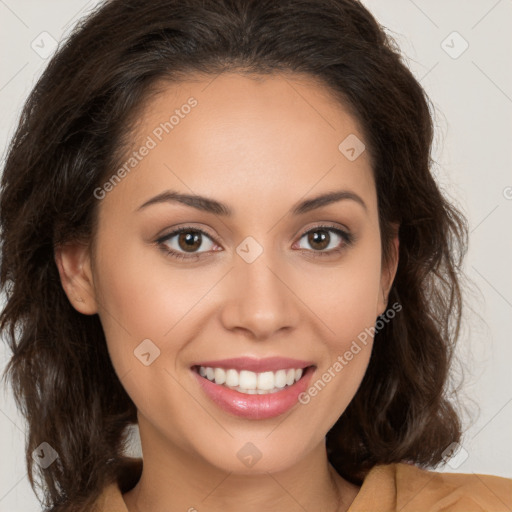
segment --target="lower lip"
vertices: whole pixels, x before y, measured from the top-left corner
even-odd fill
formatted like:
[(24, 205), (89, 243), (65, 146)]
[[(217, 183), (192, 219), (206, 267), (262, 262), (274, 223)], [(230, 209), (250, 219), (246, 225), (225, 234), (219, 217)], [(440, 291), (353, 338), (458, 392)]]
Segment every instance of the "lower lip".
[(305, 391), (308, 386), (315, 369), (312, 365), (305, 370), (302, 377), (292, 385), (280, 391), (273, 393), (268, 393), (263, 395), (242, 393), (217, 384), (201, 376), (194, 370), (192, 370), (202, 388), (208, 397), (226, 412), (248, 419), (266, 419), (276, 417), (290, 410), (298, 401), (299, 395)]

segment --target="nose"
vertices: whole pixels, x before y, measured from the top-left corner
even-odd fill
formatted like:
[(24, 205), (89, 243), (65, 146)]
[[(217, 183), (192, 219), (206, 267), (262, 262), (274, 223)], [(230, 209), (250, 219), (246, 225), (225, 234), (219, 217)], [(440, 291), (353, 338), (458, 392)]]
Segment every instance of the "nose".
[(293, 330), (298, 324), (300, 317), (300, 307), (302, 303), (293, 290), (293, 281), (295, 273), (282, 262), (278, 262), (277, 257), (270, 257), (270, 251), (265, 251), (254, 261), (250, 263), (241, 258), (236, 259), (235, 267), (231, 270), (226, 292), (226, 299), (223, 303), (221, 314), (221, 319), (225, 328), (229, 330), (241, 330), (254, 339), (261, 340), (270, 338), (282, 330)]

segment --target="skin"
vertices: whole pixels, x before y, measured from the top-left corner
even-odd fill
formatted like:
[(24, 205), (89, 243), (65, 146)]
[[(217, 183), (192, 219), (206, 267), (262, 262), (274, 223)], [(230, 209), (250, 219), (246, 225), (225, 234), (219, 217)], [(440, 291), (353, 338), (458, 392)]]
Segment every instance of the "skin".
[[(179, 85), (168, 85), (144, 107), (132, 136), (133, 149), (139, 148), (154, 129), (192, 96), (199, 102), (99, 204), (99, 220), (94, 254), (88, 245), (76, 243), (61, 247), (55, 252), (62, 284), (73, 306), (83, 314), (99, 314), (115, 371), (137, 408), (145, 469), (138, 484), (123, 496), (129, 512), (184, 510), (235, 511), (322, 511), (347, 510), (359, 490), (336, 473), (326, 458), (325, 436), (353, 398), (367, 368), (373, 341), (370, 337), (367, 344), (307, 405), (297, 404), (289, 413), (266, 420), (247, 420), (222, 411), (203, 393), (189, 367), (195, 361), (244, 356), (287, 356), (316, 362), (313, 384), (387, 308), (386, 298), (396, 271), (398, 240), (393, 241), (394, 256), (388, 265), (382, 265), (376, 191), (368, 150), (351, 162), (337, 147), (351, 133), (364, 140), (356, 120), (320, 85), (303, 76), (282, 74), (255, 78), (227, 72), (215, 78), (197, 77)], [(170, 258), (154, 240), (188, 224), (206, 231), (194, 252), (204, 255), (195, 261)], [(179, 203), (159, 203), (137, 210), (142, 203), (168, 189), (203, 195), (226, 204), (233, 210), (233, 217), (204, 212)], [(343, 188), (360, 196), (366, 207), (348, 198), (297, 216), (287, 213), (298, 201)], [(327, 231), (330, 242), (315, 246), (305, 233), (325, 223), (350, 232), (356, 240), (349, 246), (335, 232)], [(239, 257), (235, 249), (250, 235), (264, 251), (252, 264)], [(150, 338), (161, 354), (147, 367), (133, 353), (142, 340)], [(236, 453), (249, 441), (261, 452), (261, 459), (250, 468), (242, 464)], [(176, 236), (163, 244), (183, 254), (189, 254)], [(339, 247), (342, 251), (322, 257), (317, 254)]]

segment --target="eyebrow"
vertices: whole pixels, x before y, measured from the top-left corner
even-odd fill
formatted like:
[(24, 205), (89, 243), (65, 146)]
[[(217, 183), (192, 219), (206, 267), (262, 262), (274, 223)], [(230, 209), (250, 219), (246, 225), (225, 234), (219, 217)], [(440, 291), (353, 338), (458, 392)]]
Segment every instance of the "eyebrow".
[[(193, 194), (185, 194), (170, 190), (168, 190), (148, 200), (136, 209), (137, 212), (151, 205), (161, 203), (176, 202), (181, 203), (199, 210), (227, 217), (233, 216), (233, 210), (228, 206), (220, 202), (210, 198)], [(301, 215), (321, 207), (343, 200), (351, 200), (362, 206), (365, 211), (367, 211), (367, 206), (361, 197), (352, 191), (344, 190), (340, 190), (322, 194), (312, 198), (304, 200), (294, 205), (289, 212), (293, 215)]]

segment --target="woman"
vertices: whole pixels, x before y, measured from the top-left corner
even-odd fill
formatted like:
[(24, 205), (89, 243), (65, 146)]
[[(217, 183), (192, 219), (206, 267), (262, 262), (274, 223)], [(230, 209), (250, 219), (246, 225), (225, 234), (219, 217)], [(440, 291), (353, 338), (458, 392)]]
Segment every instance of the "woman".
[[(366, 9), (355, 0), (192, 0), (110, 1), (105, 3), (79, 27), (51, 61), (26, 104), (3, 169), (0, 209), (2, 237), (1, 283), (7, 298), (0, 325), (13, 353), (7, 369), (19, 405), (28, 419), (27, 465), (32, 486), (35, 471), (44, 483), (45, 505), (51, 511), (288, 510), (335, 511), (390, 510), (505, 510), (511, 507), (512, 480), (486, 475), (442, 474), (430, 470), (446, 459), (462, 438), (457, 408), (447, 398), (447, 378), (461, 319), (460, 264), (466, 248), (467, 226), (463, 216), (443, 198), (429, 170), (433, 126), (425, 93), (402, 62), (398, 51)], [(128, 426), (139, 426), (144, 461), (125, 456)]]

